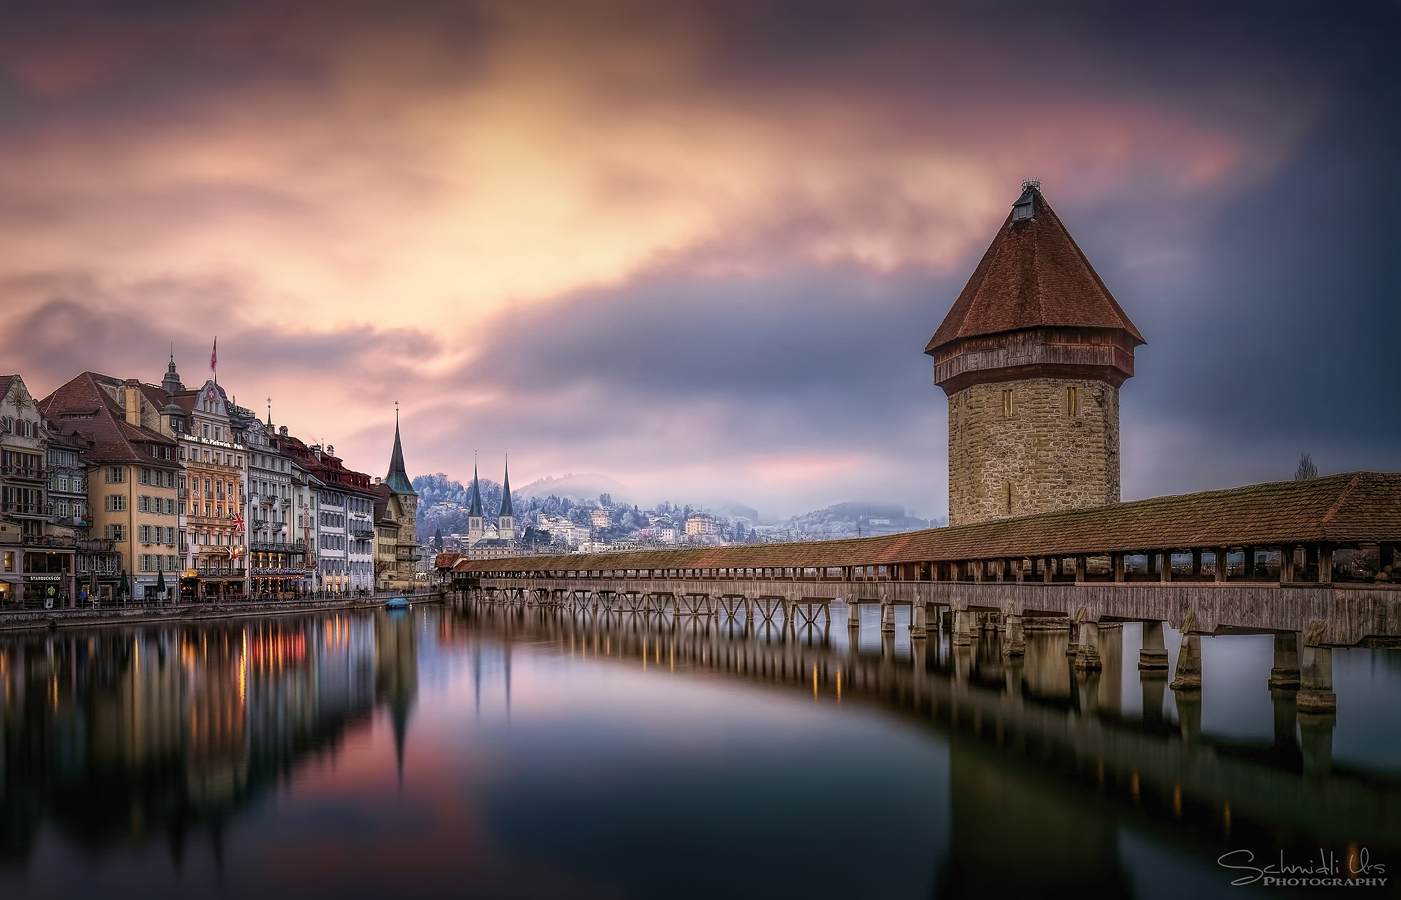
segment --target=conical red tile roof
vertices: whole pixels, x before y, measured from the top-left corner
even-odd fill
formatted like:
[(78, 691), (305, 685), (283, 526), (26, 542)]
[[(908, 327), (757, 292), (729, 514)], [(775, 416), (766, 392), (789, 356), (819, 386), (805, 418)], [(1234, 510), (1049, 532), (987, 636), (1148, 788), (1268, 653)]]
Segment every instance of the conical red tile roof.
[(1018, 205), (1031, 198), (1034, 214), (1030, 219), (1014, 220), (1015, 212), (1011, 212), (940, 327), (928, 343), (925, 353), (961, 339), (1039, 327), (1122, 329), (1131, 336), (1135, 345), (1146, 343), (1037, 188), (1028, 187)]

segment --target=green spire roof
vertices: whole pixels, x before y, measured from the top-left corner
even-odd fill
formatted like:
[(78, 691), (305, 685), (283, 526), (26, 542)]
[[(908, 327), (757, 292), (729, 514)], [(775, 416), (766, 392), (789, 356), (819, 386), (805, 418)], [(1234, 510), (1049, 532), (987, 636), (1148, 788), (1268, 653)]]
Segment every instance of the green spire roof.
[(401, 443), (398, 421), (398, 415), (396, 409), (396, 425), (394, 442), (389, 471), (385, 479), (387, 486), (395, 493), (405, 495), (416, 495), (409, 479), (406, 473)]

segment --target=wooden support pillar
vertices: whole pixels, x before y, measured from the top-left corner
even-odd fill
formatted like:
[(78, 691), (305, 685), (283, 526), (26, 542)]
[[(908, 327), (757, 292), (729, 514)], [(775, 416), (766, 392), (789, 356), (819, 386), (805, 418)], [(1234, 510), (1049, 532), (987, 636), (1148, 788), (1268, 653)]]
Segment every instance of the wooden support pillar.
[(1127, 554), (1119, 553), (1111, 554), (1111, 560), (1114, 582), (1121, 584), (1126, 581), (1125, 560)]
[(1213, 575), (1216, 582), (1223, 583), (1227, 581), (1228, 575), (1227, 563), (1228, 555), (1227, 548), (1223, 547), (1213, 548)]
[(1042, 571), (1044, 584), (1053, 582), (1054, 572), (1053, 557), (1042, 557)]
[(1025, 570), (1027, 561), (1023, 558), (1018, 558), (1013, 561), (1015, 568), (1015, 579), (1018, 584), (1023, 583), (1025, 579)]
[(996, 558), (993, 562), (996, 583), (1003, 583), (1005, 579), (1006, 561), (1004, 558)]
[(986, 567), (986, 562), (983, 560), (978, 560), (969, 564), (973, 567), (973, 582), (980, 583), (984, 580)]
[(1333, 579), (1333, 546), (1326, 542), (1317, 544), (1319, 583), (1331, 583)]
[(1201, 549), (1198, 548), (1191, 551), (1192, 561), (1192, 565), (1191, 574), (1194, 579), (1201, 577), (1202, 567), (1202, 558), (1203, 554)]
[(1287, 544), (1279, 547), (1279, 567), (1278, 576), (1280, 584), (1287, 584), (1295, 581), (1295, 546)]
[(853, 631), (859, 631), (860, 624), (859, 605), (855, 599), (849, 599), (847, 602), (847, 627)]
[(1160, 580), (1158, 561), (1158, 557), (1154, 552), (1148, 551), (1144, 553), (1146, 570), (1148, 577), (1153, 580)]
[(1084, 583), (1086, 579), (1087, 561), (1087, 557), (1083, 555), (1076, 555), (1074, 558), (1074, 575), (1076, 584)]
[(1243, 578), (1246, 580), (1254, 580), (1255, 576), (1255, 560), (1256, 548), (1252, 546), (1246, 546), (1242, 548), (1243, 552)]
[(1161, 583), (1170, 583), (1172, 580), (1172, 550), (1166, 550), (1161, 553), (1161, 559), (1159, 568), (1160, 580)]

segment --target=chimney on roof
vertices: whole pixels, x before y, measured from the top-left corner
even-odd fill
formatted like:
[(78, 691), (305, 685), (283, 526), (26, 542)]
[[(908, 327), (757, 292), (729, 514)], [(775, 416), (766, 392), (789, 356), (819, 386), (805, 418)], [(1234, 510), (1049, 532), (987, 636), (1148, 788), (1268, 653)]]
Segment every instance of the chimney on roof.
[(327, 444), (326, 449), (326, 454), (333, 457), (335, 456), (334, 447), (335, 446)]
[(139, 427), (141, 423), (140, 394), (140, 383), (138, 379), (127, 379), (124, 383), (125, 420), (130, 424)]
[(283, 425), (279, 429), (279, 433), (282, 437), (286, 437), (289, 435), (289, 431), (288, 426)]

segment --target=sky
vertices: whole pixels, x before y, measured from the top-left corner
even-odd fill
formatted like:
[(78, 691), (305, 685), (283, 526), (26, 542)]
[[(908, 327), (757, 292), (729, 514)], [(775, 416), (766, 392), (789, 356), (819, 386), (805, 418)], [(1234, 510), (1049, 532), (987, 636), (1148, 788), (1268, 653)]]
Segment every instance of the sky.
[(1286, 479), (1307, 451), (1323, 472), (1401, 469), (1396, 261), (1401, 84), (1393, 63), (1401, 16), (1396, 3), (1185, 3), (1130, 10), (1113, 3), (566, 0), (38, 3), (0, 3), (0, 371), (20, 373), (39, 397), (85, 369), (159, 383), (172, 347), (186, 385), (202, 383), (217, 334), (220, 382), (239, 400), (309, 441), (330, 442), (354, 469), (384, 474), (398, 400), (409, 472), (470, 478), (475, 453), (484, 474), (497, 479), (508, 447), (514, 487), (545, 476), (597, 472), (625, 485), (634, 502), (746, 503), (773, 519), (852, 499), (896, 503), (922, 518), (947, 515), (947, 404), (922, 351), (1021, 190), (1033, 178), (1147, 341), (1122, 395), (1123, 499)]

